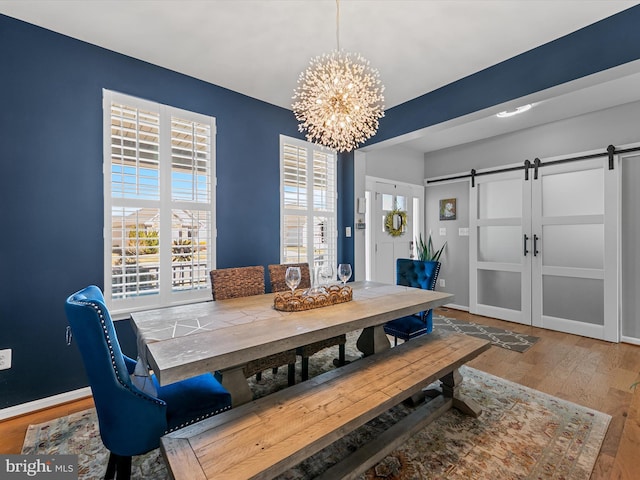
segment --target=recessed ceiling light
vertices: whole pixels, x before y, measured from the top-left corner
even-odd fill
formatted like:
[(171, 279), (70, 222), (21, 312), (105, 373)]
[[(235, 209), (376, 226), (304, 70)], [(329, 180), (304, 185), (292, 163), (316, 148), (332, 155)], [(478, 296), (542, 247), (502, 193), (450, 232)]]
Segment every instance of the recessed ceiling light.
[(502, 118), (510, 117), (527, 111), (531, 109), (532, 107), (531, 103), (526, 105), (518, 107), (514, 110), (510, 111), (503, 111), (496, 114), (497, 117)]

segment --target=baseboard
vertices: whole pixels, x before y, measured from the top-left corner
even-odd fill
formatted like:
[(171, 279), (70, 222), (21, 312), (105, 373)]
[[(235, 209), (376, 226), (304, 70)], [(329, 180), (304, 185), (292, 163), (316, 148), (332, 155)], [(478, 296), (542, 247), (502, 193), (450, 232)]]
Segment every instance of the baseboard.
[(0, 420), (4, 420), (29, 413), (80, 399), (91, 396), (91, 387), (85, 387), (76, 390), (48, 397), (2, 409), (0, 409)]
[(640, 339), (635, 337), (622, 336), (620, 341), (624, 343), (627, 343), (636, 345), (640, 345)]

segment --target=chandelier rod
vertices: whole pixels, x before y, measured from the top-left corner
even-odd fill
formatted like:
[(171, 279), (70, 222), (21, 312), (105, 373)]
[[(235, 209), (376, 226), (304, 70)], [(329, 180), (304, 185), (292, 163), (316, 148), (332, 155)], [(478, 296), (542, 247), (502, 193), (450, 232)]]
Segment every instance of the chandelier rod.
[(336, 0), (336, 4), (337, 8), (336, 13), (336, 34), (337, 46), (337, 50), (340, 51), (340, 4), (340, 0)]

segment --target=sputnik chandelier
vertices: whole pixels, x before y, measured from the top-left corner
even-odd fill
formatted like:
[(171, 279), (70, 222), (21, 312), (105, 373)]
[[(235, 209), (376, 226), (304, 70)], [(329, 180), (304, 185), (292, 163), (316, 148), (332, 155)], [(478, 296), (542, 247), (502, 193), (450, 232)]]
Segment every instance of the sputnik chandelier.
[(345, 53), (340, 49), (339, 26), (339, 0), (336, 0), (337, 9), (336, 22), (337, 50), (312, 59), (307, 70), (300, 74), (297, 87), (294, 92), (292, 109), (299, 124), (299, 130), (306, 133), (307, 140), (342, 152), (352, 150), (375, 134), (379, 125), (378, 119), (384, 116), (384, 87), (380, 81), (378, 71), (370, 67), (369, 62), (358, 54)]

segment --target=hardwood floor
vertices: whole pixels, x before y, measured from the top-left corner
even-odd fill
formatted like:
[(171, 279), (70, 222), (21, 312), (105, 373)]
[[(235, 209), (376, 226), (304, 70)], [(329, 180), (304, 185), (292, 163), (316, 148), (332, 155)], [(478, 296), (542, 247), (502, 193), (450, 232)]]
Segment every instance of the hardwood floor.
[(88, 397), (76, 401), (63, 404), (54, 407), (1, 421), (0, 422), (0, 453), (5, 454), (19, 454), (21, 450), (28, 425), (42, 423), (51, 420), (93, 407), (94, 405), (92, 397)]
[(639, 478), (630, 476), (620, 476), (620, 465), (637, 465), (637, 447), (621, 449), (624, 458), (618, 458), (618, 467), (614, 467), (623, 430), (634, 394), (630, 386), (640, 379), (640, 346), (625, 344), (616, 344), (473, 315), (457, 310), (441, 308), (435, 312), (446, 316), (511, 330), (516, 332), (540, 337), (539, 341), (525, 353), (516, 353), (495, 346), (467, 364), (472, 367), (549, 394), (611, 415), (612, 419), (590, 480), (625, 479)]
[[(633, 382), (640, 380), (640, 346), (625, 344), (615, 344), (472, 315), (458, 310), (439, 308), (435, 312), (447, 316), (480, 323), (540, 337), (539, 341), (525, 353), (512, 352), (498, 347), (493, 347), (467, 365), (492, 374), (611, 415), (612, 419), (590, 480), (619, 479), (632, 479), (639, 450), (640, 430), (640, 391), (634, 396), (634, 392), (630, 387)], [(25, 433), (29, 424), (39, 423), (91, 407), (94, 402), (89, 398), (0, 422), (0, 453), (20, 453)], [(627, 418), (626, 440), (620, 444)]]

